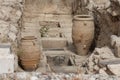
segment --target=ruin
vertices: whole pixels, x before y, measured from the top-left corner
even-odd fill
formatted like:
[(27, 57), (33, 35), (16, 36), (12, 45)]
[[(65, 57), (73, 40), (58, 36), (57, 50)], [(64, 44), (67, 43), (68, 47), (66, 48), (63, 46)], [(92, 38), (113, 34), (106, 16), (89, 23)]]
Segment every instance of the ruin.
[[(120, 67), (119, 69), (120, 63), (120, 23), (120, 0), (0, 0), (0, 80), (43, 80), (47, 79), (48, 80), (120, 80)], [(78, 39), (74, 39), (77, 35)], [(78, 15), (76, 19), (75, 18), (76, 15)], [(74, 32), (73, 29), (77, 29)], [(84, 53), (86, 55), (80, 55)], [(90, 16), (92, 17), (90, 20)], [(23, 60), (24, 62), (20, 62)]]

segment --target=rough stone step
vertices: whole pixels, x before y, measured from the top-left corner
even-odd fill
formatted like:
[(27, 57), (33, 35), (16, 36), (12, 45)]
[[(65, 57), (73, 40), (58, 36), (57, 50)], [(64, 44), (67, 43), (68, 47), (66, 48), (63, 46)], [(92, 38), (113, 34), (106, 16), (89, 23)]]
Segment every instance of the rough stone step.
[(23, 27), (30, 26), (39, 27), (40, 26), (39, 23), (34, 22), (36, 23), (28, 23), (26, 22), (22, 24)]
[(38, 37), (41, 36), (37, 34), (39, 33), (32, 33), (34, 32), (28, 33), (26, 33), (22, 32), (21, 35), (22, 39), (24, 36), (33, 36)]
[(67, 47), (67, 42), (66, 38), (41, 38), (42, 46), (44, 49), (65, 49), (63, 48)]
[[(71, 14), (70, 10), (69, 12), (61, 11), (59, 9), (59, 13), (57, 10), (57, 12), (51, 11), (48, 9), (46, 9), (50, 11), (46, 11), (42, 10), (41, 12), (40, 8), (38, 11), (33, 9), (31, 10), (29, 10), (25, 9), (27, 10), (24, 9), (25, 12), (30, 13), (31, 13), (32, 10), (32, 13), (37, 14), (52, 14), (65, 15), (70, 15)], [(67, 10), (67, 9), (66, 8), (66, 10)]]
[(61, 73), (78, 73), (80, 71), (79, 67), (75, 66), (58, 66), (56, 67), (51, 67), (51, 70), (55, 72), (59, 73), (63, 72)]
[(63, 22), (71, 23), (72, 21), (72, 19), (66, 18), (65, 19), (61, 18), (57, 17), (59, 18), (50, 17), (52, 18), (45, 17), (43, 16), (40, 16), (36, 17), (25, 17), (24, 16), (23, 21), (35, 22), (36, 20), (36, 22), (41, 21), (54, 21), (52, 20), (61, 22), (65, 23)]
[(41, 14), (43, 15), (33, 15), (27, 16), (29, 15), (25, 16), (24, 15), (23, 21), (37, 22), (40, 21), (56, 21), (63, 22), (64, 24), (64, 22), (68, 23), (72, 23), (72, 17), (70, 16), (65, 16), (67, 15), (63, 16), (57, 15), (58, 16), (54, 15), (45, 15)]
[(61, 27), (66, 28), (72, 28), (72, 24), (73, 26), (72, 22), (68, 23), (66, 22), (64, 23), (60, 23)]
[(36, 30), (40, 30), (41, 27), (36, 27), (31, 26), (27, 27), (24, 27), (23, 31), (24, 30), (34, 30), (32, 31)]
[(72, 55), (70, 54), (69, 53), (69, 52), (63, 49), (62, 50), (54, 49), (52, 50), (43, 50), (43, 52), (46, 56), (55, 55)]
[(116, 58), (114, 59), (110, 59), (104, 60), (100, 60), (99, 65), (102, 66), (106, 66), (112, 64), (120, 64), (120, 58)]
[(61, 32), (68, 33), (70, 33), (71, 35), (72, 29), (71, 27), (66, 27), (68, 28), (63, 27), (62, 29), (61, 27)]
[(48, 13), (50, 14), (42, 13), (37, 13), (31, 12), (33, 13), (29, 12), (25, 12), (24, 10), (24, 15), (31, 16), (29, 15), (34, 16), (34, 15), (37, 16), (45, 16), (49, 17), (60, 16), (62, 18), (71, 18), (74, 17), (70, 14), (56, 14)]

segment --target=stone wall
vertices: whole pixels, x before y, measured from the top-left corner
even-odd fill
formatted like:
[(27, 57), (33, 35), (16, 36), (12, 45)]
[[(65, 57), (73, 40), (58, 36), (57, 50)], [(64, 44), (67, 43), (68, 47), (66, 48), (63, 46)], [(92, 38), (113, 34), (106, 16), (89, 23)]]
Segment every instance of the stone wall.
[(19, 32), (20, 24), (19, 24), (22, 13), (22, 10), (23, 4), (22, 0), (0, 0), (0, 42), (2, 43), (9, 42), (10, 42), (14, 45), (11, 47), (16, 47), (17, 45), (17, 37), (20, 37), (18, 36)]
[(71, 14), (72, 10), (72, 6), (71, 8), (73, 0), (35, 0), (37, 1), (29, 0), (25, 0), (25, 5), (26, 9), (24, 10), (30, 11), (31, 9), (31, 12), (45, 13), (52, 14), (52, 13), (57, 14)]

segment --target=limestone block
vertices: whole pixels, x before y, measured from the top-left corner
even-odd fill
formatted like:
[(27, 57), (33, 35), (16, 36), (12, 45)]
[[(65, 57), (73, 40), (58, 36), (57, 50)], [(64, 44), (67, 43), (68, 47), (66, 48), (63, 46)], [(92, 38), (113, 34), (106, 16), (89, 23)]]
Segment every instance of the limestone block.
[(120, 57), (120, 37), (115, 36), (117, 35), (112, 35), (111, 38), (111, 45), (115, 50), (115, 55), (118, 57)]
[(45, 37), (41, 39), (42, 41), (42, 46), (43, 48), (52, 49), (64, 49), (66, 47), (67, 43), (66, 38), (49, 38)]
[(112, 59), (100, 60), (99, 62), (99, 66), (102, 67), (106, 67), (108, 65), (120, 64), (120, 58), (114, 58), (116, 59)]
[(111, 59), (115, 58), (114, 54), (113, 54), (111, 49), (110, 48), (106, 46), (106, 47), (99, 48), (95, 48), (95, 49), (94, 53), (100, 56), (101, 59)]
[(99, 74), (108, 75), (105, 71), (106, 70), (100, 69), (99, 72)]
[(14, 55), (13, 54), (10, 54), (6, 55), (0, 55), (0, 74), (5, 73), (13, 73), (14, 71)]
[(120, 64), (109, 64), (111, 65), (107, 65), (107, 67), (114, 75), (119, 76), (120, 76)]
[(116, 35), (112, 35), (111, 38), (111, 45), (113, 48), (116, 44), (116, 43), (120, 42), (119, 40), (120, 40)]
[(4, 44), (0, 44), (0, 55), (5, 55), (6, 54), (7, 55), (11, 53), (11, 49), (10, 48), (11, 44), (9, 43), (2, 43)]

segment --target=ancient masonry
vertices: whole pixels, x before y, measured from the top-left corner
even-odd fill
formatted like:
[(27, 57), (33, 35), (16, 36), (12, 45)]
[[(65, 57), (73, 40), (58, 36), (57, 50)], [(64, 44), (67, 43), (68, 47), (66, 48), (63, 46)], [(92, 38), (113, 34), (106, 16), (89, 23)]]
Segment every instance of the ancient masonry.
[[(120, 80), (120, 36), (120, 0), (0, 0), (0, 80)], [(76, 35), (79, 37), (75, 40)]]

